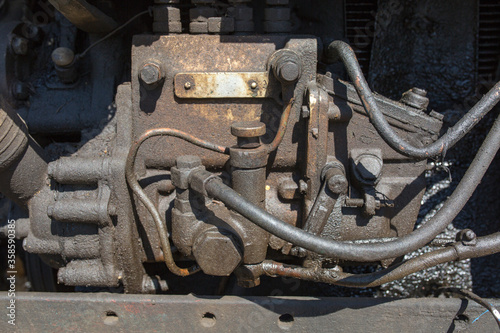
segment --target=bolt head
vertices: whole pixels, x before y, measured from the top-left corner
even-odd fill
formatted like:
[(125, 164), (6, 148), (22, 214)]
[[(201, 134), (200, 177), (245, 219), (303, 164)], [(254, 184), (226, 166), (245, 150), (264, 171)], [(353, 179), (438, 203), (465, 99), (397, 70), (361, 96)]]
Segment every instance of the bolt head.
[(266, 126), (264, 123), (257, 121), (246, 121), (242, 122), (236, 122), (231, 125), (231, 132), (233, 136), (244, 138), (252, 138), (261, 136), (266, 133)]
[(184, 88), (187, 90), (189, 90), (192, 86), (191, 82), (187, 82), (184, 84)]
[(253, 81), (252, 81), (250, 85), (250, 86), (252, 89), (256, 89), (258, 86), (257, 82)]
[(382, 171), (383, 163), (378, 157), (371, 155), (366, 154), (359, 157), (356, 164), (356, 169), (360, 176), (365, 180), (370, 181), (374, 181), (380, 177)]
[(151, 63), (144, 65), (140, 72), (140, 78), (146, 85), (151, 86), (156, 84), (160, 82), (162, 78), (162, 76), (160, 68), (157, 64)]
[(51, 56), (53, 61), (57, 66), (62, 67), (67, 67), (71, 65), (73, 63), (75, 56), (74, 52), (70, 49), (65, 47), (59, 47), (53, 51)]
[(242, 259), (242, 255), (239, 243), (233, 235), (228, 234), (224, 234), (215, 229), (212, 229), (205, 232), (197, 238), (193, 246), (193, 254), (198, 264), (205, 274), (217, 276), (229, 276), (238, 266)]
[(191, 155), (185, 155), (183, 156), (179, 156), (176, 160), (176, 167), (180, 169), (193, 169), (202, 165), (202, 161), (201, 161), (200, 157)]
[(292, 61), (288, 60), (290, 61), (284, 61), (283, 63), (279, 64), (277, 70), (278, 78), (283, 81), (290, 83), (295, 82), (299, 77), (301, 73), (300, 66), (296, 62)]
[(14, 53), (14, 54), (19, 55), (25, 55), (28, 53), (29, 47), (29, 42), (26, 38), (20, 37), (14, 37), (11, 42), (11, 46)]
[(335, 176), (329, 178), (328, 181), (328, 188), (334, 193), (338, 194), (345, 193), (347, 192), (348, 184), (347, 180), (344, 176), (340, 175), (333, 175)]

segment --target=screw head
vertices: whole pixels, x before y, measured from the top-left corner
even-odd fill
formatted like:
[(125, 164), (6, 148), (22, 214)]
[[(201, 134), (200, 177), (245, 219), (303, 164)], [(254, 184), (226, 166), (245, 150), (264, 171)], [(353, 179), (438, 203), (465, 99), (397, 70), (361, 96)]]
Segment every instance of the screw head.
[(252, 81), (250, 85), (250, 86), (252, 89), (256, 89), (258, 87), (257, 82), (253, 81)]
[(146, 85), (151, 86), (156, 84), (160, 82), (162, 78), (162, 74), (159, 65), (158, 65), (154, 63), (149, 63), (144, 65), (140, 72), (140, 78)]
[(192, 86), (191, 82), (187, 81), (189, 82), (187, 82), (184, 84), (184, 88), (187, 90), (189, 90)]

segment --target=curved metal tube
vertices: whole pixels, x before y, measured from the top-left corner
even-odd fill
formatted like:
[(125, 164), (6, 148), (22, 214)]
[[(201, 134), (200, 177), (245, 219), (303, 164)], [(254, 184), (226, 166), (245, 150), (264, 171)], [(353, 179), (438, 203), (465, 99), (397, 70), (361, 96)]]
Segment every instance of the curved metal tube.
[(146, 194), (139, 184), (135, 172), (135, 162), (140, 146), (147, 140), (153, 137), (160, 136), (171, 136), (176, 137), (203, 148), (226, 154), (229, 152), (229, 148), (216, 145), (206, 141), (197, 138), (184, 132), (178, 130), (166, 128), (150, 130), (144, 133), (132, 146), (127, 157), (125, 172), (126, 178), (129, 185), (132, 190), (147, 209), (152, 216), (157, 228), (160, 238), (161, 245), (164, 255), (164, 260), (169, 270), (173, 273), (180, 276), (188, 276), (201, 270), (196, 264), (188, 269), (181, 268), (177, 266), (173, 258), (170, 245), (168, 233), (158, 211), (152, 201), (148, 198)]
[(448, 130), (448, 132), (436, 141), (428, 146), (421, 148), (413, 146), (402, 139), (391, 127), (378, 107), (377, 103), (365, 79), (353, 49), (347, 43), (340, 41), (334, 41), (329, 45), (328, 50), (331, 61), (341, 60), (344, 64), (369, 118), (371, 122), (385, 142), (395, 150), (400, 153), (407, 156), (419, 159), (424, 159), (442, 154), (448, 149), (454, 145), (478, 123), (500, 100), (500, 81), (454, 126)]
[(268, 153), (270, 153), (276, 150), (281, 143), (285, 135), (291, 110), (295, 99), (291, 98), (281, 117), (279, 127), (275, 137), (272, 142), (265, 147), (267, 149)]
[(273, 216), (262, 209), (250, 203), (239, 194), (215, 178), (206, 182), (206, 190), (209, 195), (221, 201), (227, 206), (245, 217), (262, 228), (278, 237), (295, 245), (328, 257), (351, 261), (366, 262), (372, 262), (397, 257), (420, 248), (430, 242), (456, 217), (477, 187), (500, 147), (500, 117), (498, 117), (493, 126), (463, 178), (455, 190), (435, 216), (424, 225), (410, 234), (389, 242), (373, 244), (354, 244), (326, 239), (309, 233), (303, 230), (290, 225)]
[(272, 261), (265, 261), (258, 265), (250, 266), (252, 265), (245, 266), (255, 277), (263, 274), (274, 277), (279, 276), (289, 277), (350, 287), (362, 288), (375, 287), (399, 279), (416, 272), (444, 263), (451, 261), (480, 257), (500, 252), (500, 233), (496, 233), (485, 237), (478, 238), (475, 246), (464, 245), (458, 242), (452, 246), (430, 252), (404, 262), (389, 268), (372, 273), (366, 274), (355, 274), (340, 272), (334, 269), (306, 268), (298, 266), (288, 265)]

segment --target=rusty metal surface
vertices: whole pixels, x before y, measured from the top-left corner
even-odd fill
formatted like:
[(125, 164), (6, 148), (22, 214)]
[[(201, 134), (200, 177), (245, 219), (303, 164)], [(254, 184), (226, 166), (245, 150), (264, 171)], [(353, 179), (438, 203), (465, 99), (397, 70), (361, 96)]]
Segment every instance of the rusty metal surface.
[[(100, 293), (92, 294), (21, 293), (16, 295), (16, 331), (25, 332), (141, 332), (307, 332), (315, 331), (358, 332), (366, 331), (375, 332), (494, 332), (498, 327), (489, 312), (480, 317), (485, 309), (473, 302), (454, 298), (449, 299), (443, 298), (401, 299), (280, 297), (222, 297), (184, 296), (124, 295)], [(0, 323), (0, 330), (4, 332), (11, 331), (13, 327), (3, 319)], [(10, 300), (3, 293), (0, 297), (0, 303), (4, 309)], [(491, 300), (491, 303), (498, 306), (500, 302)]]
[[(240, 121), (261, 121), (267, 124), (267, 132), (263, 139), (263, 143), (267, 144), (275, 137), (281, 115), (291, 97), (295, 94), (298, 100), (288, 122), (294, 125), (298, 120), (297, 108), (300, 108), (306, 84), (315, 78), (317, 57), (317, 41), (313, 38), (296, 38), (289, 36), (198, 36), (194, 35), (166, 36), (139, 35), (134, 37), (132, 49), (132, 99), (134, 111), (134, 130), (135, 136), (161, 124), (188, 132), (197, 137), (226, 146), (234, 146), (237, 140), (229, 133), (232, 123)], [(177, 98), (175, 94), (174, 79), (175, 75), (181, 73), (198, 73), (213, 72), (242, 73), (246, 72), (257, 73), (269, 72), (268, 61), (273, 52), (287, 46), (301, 55), (302, 75), (296, 85), (288, 92), (283, 93), (282, 101), (277, 102), (276, 98), (252, 99), (229, 98), (225, 99), (212, 99)], [(200, 155), (207, 168), (221, 168), (228, 158), (204, 151), (176, 140), (162, 138), (146, 144), (140, 158), (144, 158), (147, 166), (163, 168), (173, 166), (176, 157), (180, 155)], [(275, 165), (289, 167), (296, 164), (299, 146), (297, 142), (301, 135), (301, 129), (295, 131), (288, 131), (273, 161)], [(139, 81), (138, 74), (143, 66), (153, 60), (162, 65), (166, 72), (164, 83), (155, 90), (146, 90)], [(270, 85), (280, 82), (270, 74)], [(151, 152), (160, 150), (166, 153), (160, 154)]]
[[(212, 73), (179, 73), (174, 76), (175, 95), (180, 98), (264, 98), (273, 97), (273, 93), (269, 88), (269, 73), (267, 72), (242, 73), (238, 72), (214, 72)], [(280, 88), (276, 84), (275, 87)]]

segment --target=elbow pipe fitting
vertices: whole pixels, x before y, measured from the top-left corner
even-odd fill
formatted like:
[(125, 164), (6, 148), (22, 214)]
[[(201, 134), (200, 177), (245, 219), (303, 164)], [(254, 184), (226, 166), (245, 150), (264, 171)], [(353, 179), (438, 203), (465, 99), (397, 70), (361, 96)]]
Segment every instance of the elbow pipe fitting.
[(26, 207), (29, 201), (42, 187), (45, 184), (47, 176), (47, 162), (45, 161), (42, 148), (29, 136), (26, 125), (20, 117), (14, 111), (6, 111), (0, 108), (0, 192), (22, 207)]

